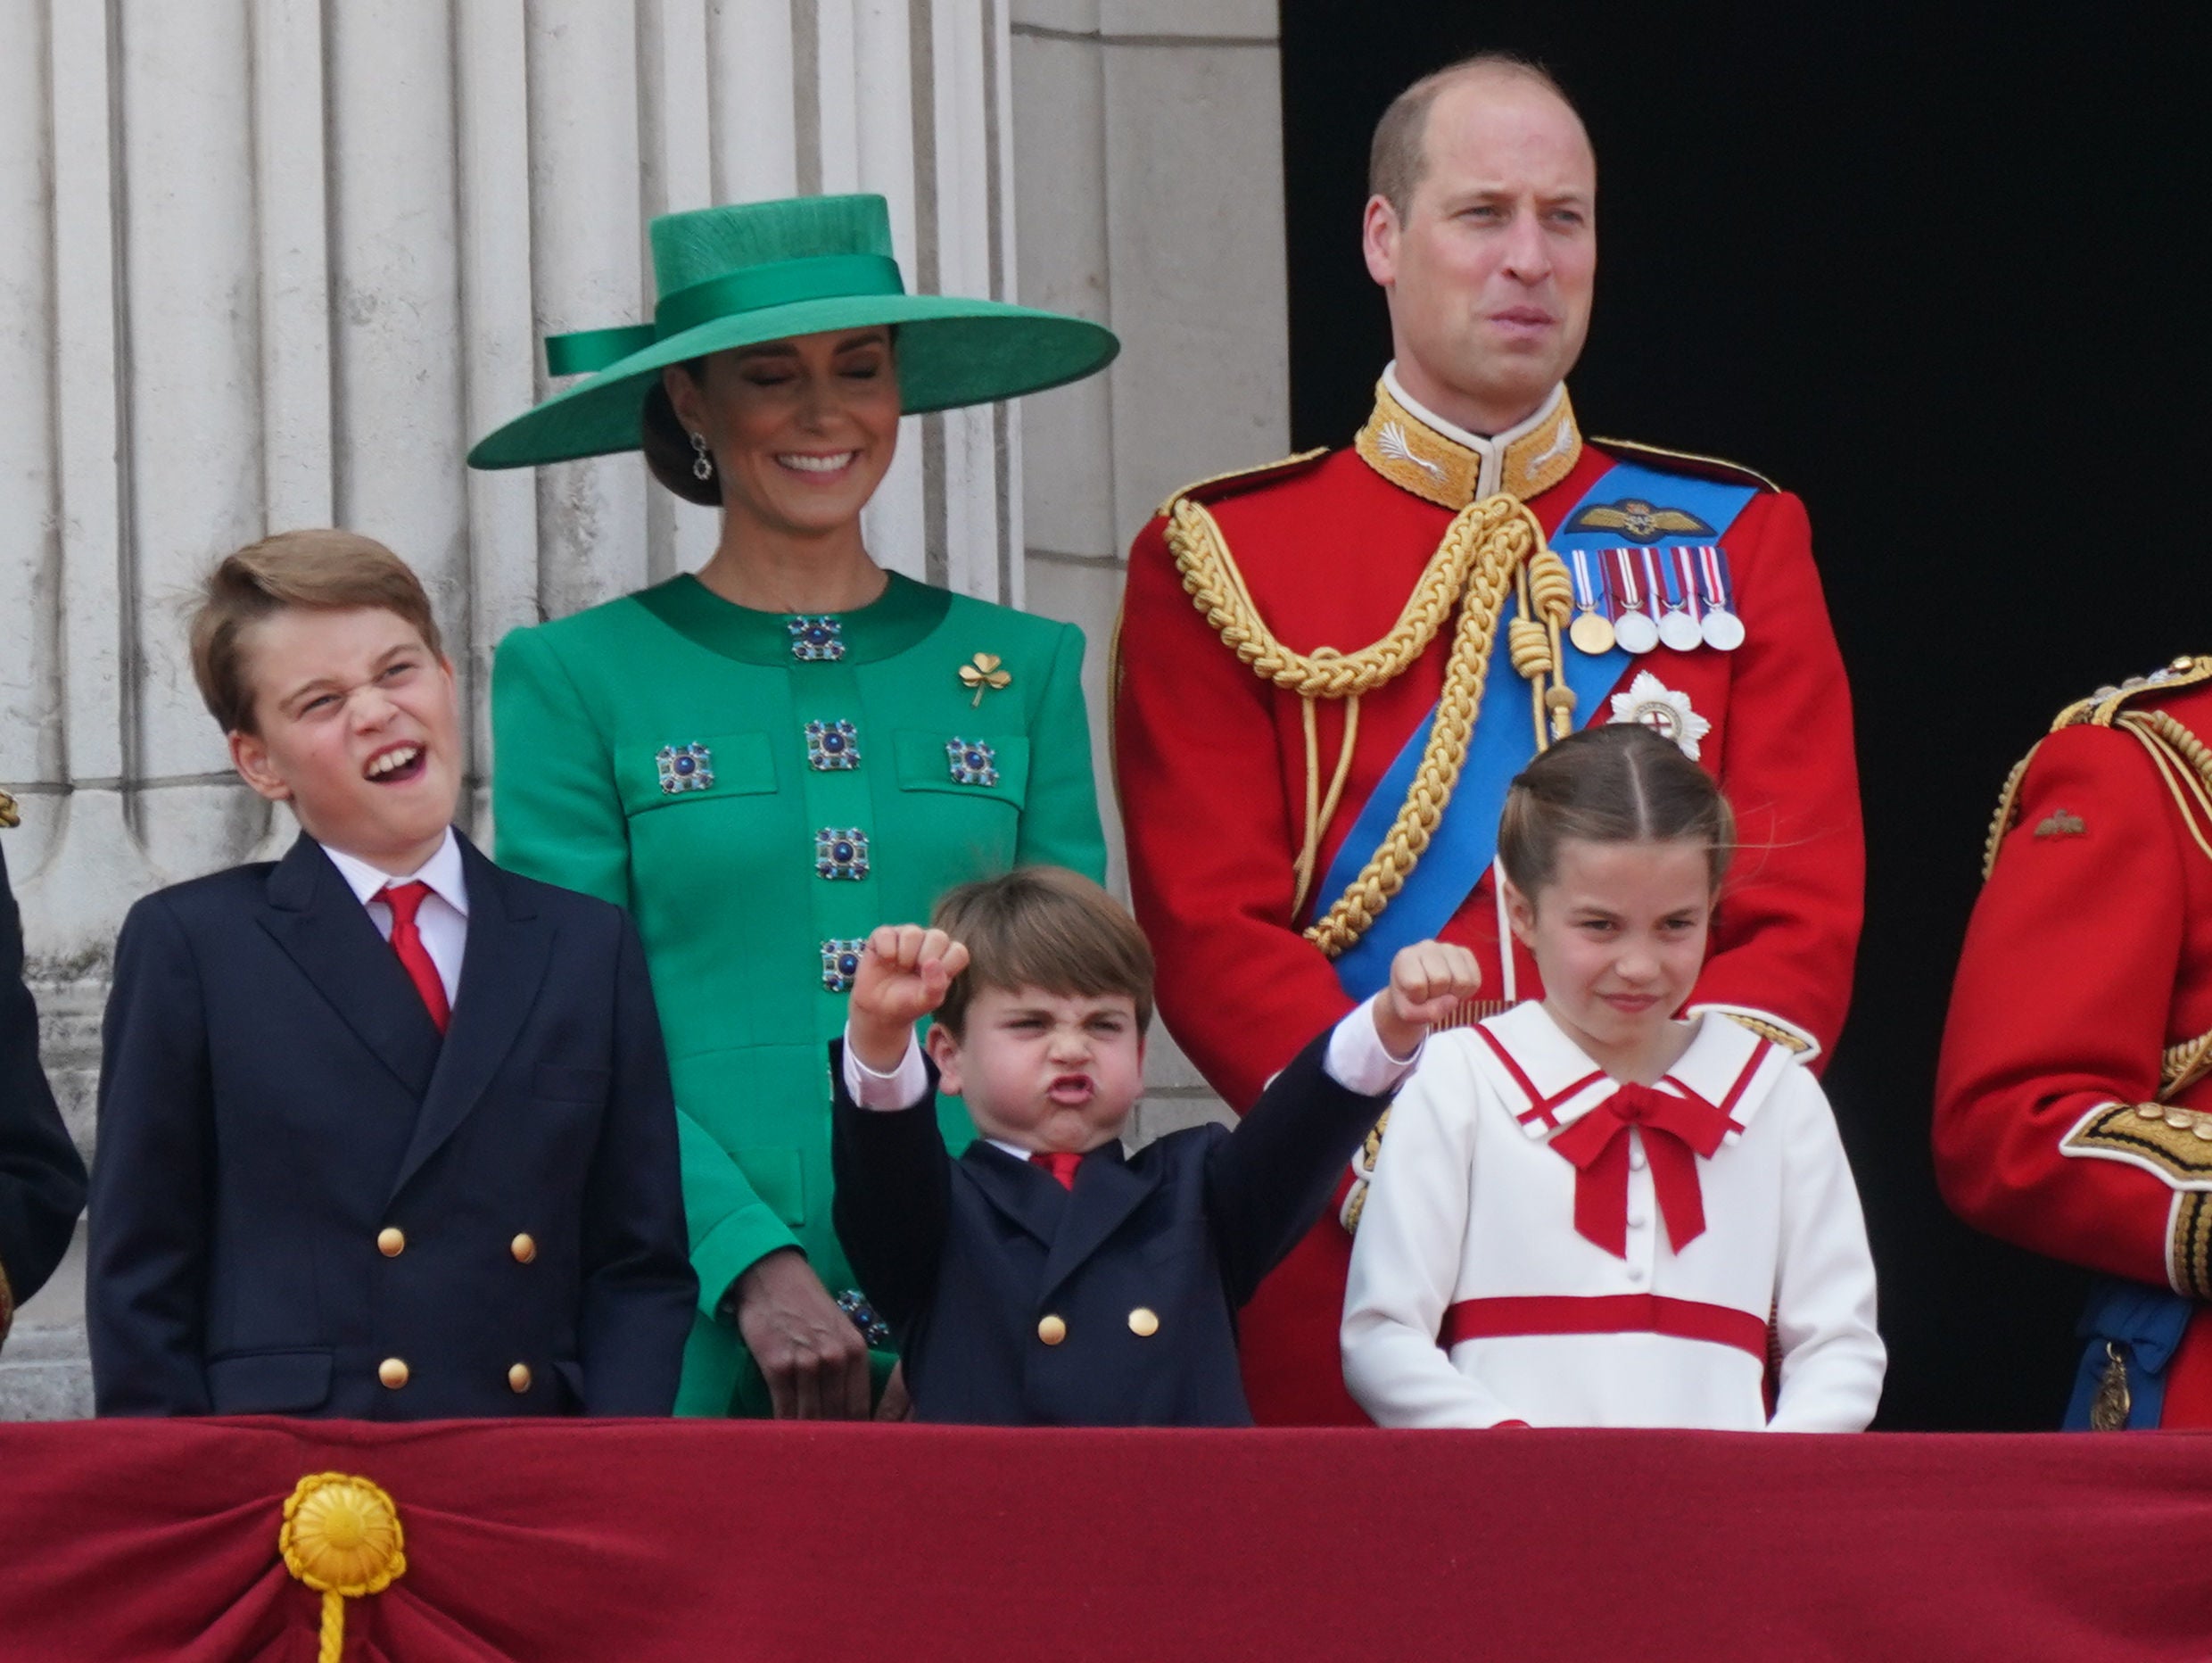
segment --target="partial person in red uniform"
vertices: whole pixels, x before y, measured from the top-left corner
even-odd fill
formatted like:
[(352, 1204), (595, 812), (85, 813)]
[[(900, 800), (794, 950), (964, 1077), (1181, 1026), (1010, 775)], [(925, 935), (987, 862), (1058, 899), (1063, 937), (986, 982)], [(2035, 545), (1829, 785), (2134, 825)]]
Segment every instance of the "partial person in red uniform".
[[(1738, 809), (1746, 847), (1715, 921), (1713, 954), (1688, 1008), (1721, 1010), (1813, 1060), (1834, 1042), (1847, 1004), (1861, 914), (1863, 856), (1849, 699), (1799, 501), (1733, 465), (1582, 435), (1564, 384), (1587, 335), (1596, 263), (1596, 164), (1580, 118), (1548, 74), (1515, 59), (1485, 54), (1416, 83), (1384, 114), (1374, 138), (1363, 245), (1389, 306), (1395, 352), (1355, 444), (1188, 487), (1135, 538), (1118, 647), (1115, 751), (1136, 912), (1160, 955), (1160, 1009), (1207, 1080), (1241, 1113), (1304, 1042), (1381, 985), (1393, 947), (1428, 932), (1475, 950), (1486, 988), (1469, 1021), (1542, 993), (1533, 964), (1503, 924), (1493, 869), (1496, 822), (1507, 782), (1550, 738), (1610, 719), (1645, 722), (1714, 773)], [(1340, 1378), (1335, 1332), (1373, 1138), (1326, 1216), (1246, 1308), (1242, 1348), (1249, 1399), (1262, 1424), (1363, 1423)]]
[(2009, 780), (1990, 838), (1987, 872), (1958, 969), (1939, 1069), (1934, 1138), (1937, 1175), (1947, 1203), (1967, 1221), (2010, 1242), (2101, 1273), (2079, 1327), (2085, 1346), (2066, 1423), (2075, 1428), (2212, 1427), (2212, 658), (2186, 658), (2069, 707)]

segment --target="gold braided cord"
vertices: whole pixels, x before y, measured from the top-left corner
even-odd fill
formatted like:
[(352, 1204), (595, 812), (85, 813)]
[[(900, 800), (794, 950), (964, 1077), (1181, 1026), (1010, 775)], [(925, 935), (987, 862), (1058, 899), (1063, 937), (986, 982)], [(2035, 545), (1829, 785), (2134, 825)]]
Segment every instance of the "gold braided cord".
[(1985, 883), (1993, 872), (2000, 846), (2016, 815), (2018, 796), (2026, 772), (2040, 746), (2040, 740), (2010, 770), (2002, 786), (1995, 813), (1985, 840), (1982, 865), (1982, 878)]
[[(1261, 618), (1216, 522), (1203, 505), (1183, 499), (1171, 505), (1165, 536), (1187, 593), (1223, 641), (1260, 678), (1302, 698), (1349, 699), (1385, 684), (1408, 667), (1432, 641), (1457, 604), (1459, 613), (1437, 714), (1405, 802), (1386, 838), (1345, 892), (1303, 933), (1328, 956), (1338, 956), (1371, 926), (1420, 859), (1455, 788), (1481, 702), (1505, 600), (1524, 562), (1544, 549), (1541, 526), (1520, 501), (1500, 494), (1475, 502), (1455, 517), (1389, 633), (1358, 652), (1299, 654), (1278, 641)], [(1308, 883), (1319, 841), (1315, 816), (1309, 815), (1300, 863)], [(1318, 768), (1311, 738), (1307, 757), (1309, 779)]]
[(2212, 821), (2212, 783), (2185, 755), (2179, 755), (2165, 730), (2176, 731), (2200, 757), (2205, 748), (2186, 727), (2162, 714), (2131, 711), (2120, 715), (2112, 725), (2130, 733), (2142, 745), (2160, 775), (2191, 836), (2208, 859), (2212, 859), (2212, 841), (2208, 841), (2204, 826)]
[[(1519, 510), (1534, 538), (1541, 539), (1531, 516), (1509, 498), (1495, 497), (1472, 505), (1455, 518), (1390, 632), (1370, 645), (1349, 655), (1324, 648), (1306, 656), (1283, 646), (1261, 619), (1214, 517), (1204, 505), (1183, 497), (1171, 505), (1164, 534), (1187, 594), (1228, 647), (1264, 681), (1303, 697), (1342, 698), (1387, 684), (1416, 660), (1449, 618), (1478, 557), (1480, 534)], [(1510, 568), (1499, 575), (1499, 589)]]

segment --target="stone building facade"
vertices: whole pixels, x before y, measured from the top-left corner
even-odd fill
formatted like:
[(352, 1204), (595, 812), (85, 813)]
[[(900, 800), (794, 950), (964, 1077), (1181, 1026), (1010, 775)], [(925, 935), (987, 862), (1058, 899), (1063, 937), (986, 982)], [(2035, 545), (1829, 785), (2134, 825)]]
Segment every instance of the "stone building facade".
[[(389, 542), (425, 575), (461, 675), (473, 729), (471, 829), (485, 832), (488, 666), (502, 634), (698, 565), (714, 541), (712, 516), (650, 490), (634, 456), (490, 476), (464, 470), (466, 443), (544, 392), (541, 335), (650, 315), (645, 220), (665, 211), (805, 191), (875, 190), (889, 198), (901, 261), (917, 287), (1020, 300), (1102, 319), (1125, 348), (1107, 376), (1015, 405), (908, 419), (896, 467), (870, 511), (871, 549), (898, 570), (1082, 624), (1102, 766), (1104, 666), (1128, 538), (1180, 482), (1282, 454), (1288, 429), (1279, 62), (1274, 0), (0, 0), (0, 780), (24, 808), (5, 850), (23, 906), (49, 1067), (80, 1146), (92, 1152), (100, 1016), (114, 932), (129, 902), (153, 887), (282, 849), (293, 828), (236, 782), (190, 682), (179, 616), (196, 575), (222, 552), (277, 528), (339, 523)], [(79, 1257), (73, 1255), (0, 1355), (0, 1418), (87, 1413)], [(1139, 1137), (1220, 1112), (1162, 1036)]]

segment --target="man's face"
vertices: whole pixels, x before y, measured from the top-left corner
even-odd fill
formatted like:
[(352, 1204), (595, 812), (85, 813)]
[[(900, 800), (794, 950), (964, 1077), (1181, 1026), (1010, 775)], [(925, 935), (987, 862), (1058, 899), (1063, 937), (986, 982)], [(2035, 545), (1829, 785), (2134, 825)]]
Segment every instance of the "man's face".
[(1596, 261), (1594, 156), (1578, 117), (1549, 90), (1523, 76), (1474, 74), (1445, 87), (1430, 105), (1424, 136), (1425, 167), (1402, 219), (1383, 197), (1370, 200), (1365, 223), (1365, 251), (1370, 273), (1388, 292), (1399, 376), (1414, 399), (1476, 433), (1495, 434), (1530, 417), (1576, 361), (1588, 331)]

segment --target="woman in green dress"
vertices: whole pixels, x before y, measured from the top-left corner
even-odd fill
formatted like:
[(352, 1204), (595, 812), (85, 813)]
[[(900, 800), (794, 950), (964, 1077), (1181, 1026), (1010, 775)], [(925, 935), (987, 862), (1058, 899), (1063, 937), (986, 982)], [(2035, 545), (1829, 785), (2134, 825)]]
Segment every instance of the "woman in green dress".
[[(901, 415), (1015, 396), (1092, 374), (1114, 356), (1116, 339), (1099, 325), (997, 303), (904, 294), (880, 197), (804, 198), (664, 216), (650, 228), (659, 298), (653, 324), (549, 339), (549, 369), (589, 376), (483, 439), (468, 459), (475, 467), (519, 467), (640, 447), (664, 485), (722, 510), (719, 546), (700, 572), (507, 637), (496, 656), (493, 691), (497, 854), (503, 865), (627, 906), (643, 934), (664, 1026), (680, 1115), (685, 1198), (700, 1295), (677, 1412), (846, 1418), (898, 1410), (887, 1337), (855, 1289), (831, 1224), (827, 1042), (840, 1033), (861, 939), (879, 923), (923, 917), (945, 888), (1019, 865), (1051, 862), (1102, 876), (1104, 860), (1080, 683), (1080, 631), (910, 581), (877, 565), (864, 545), (859, 516), (891, 462)], [(973, 1135), (957, 1100), (939, 1108), (955, 1148)]]

